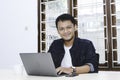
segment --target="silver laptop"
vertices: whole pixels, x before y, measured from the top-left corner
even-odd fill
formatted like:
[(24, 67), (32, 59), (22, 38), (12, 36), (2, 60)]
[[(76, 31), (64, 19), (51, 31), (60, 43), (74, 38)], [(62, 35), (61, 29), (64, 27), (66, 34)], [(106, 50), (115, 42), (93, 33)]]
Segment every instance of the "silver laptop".
[(33, 75), (48, 76), (58, 76), (56, 71), (55, 68), (52, 58), (50, 53), (20, 53), (20, 56), (22, 60), (23, 64), (28, 75)]

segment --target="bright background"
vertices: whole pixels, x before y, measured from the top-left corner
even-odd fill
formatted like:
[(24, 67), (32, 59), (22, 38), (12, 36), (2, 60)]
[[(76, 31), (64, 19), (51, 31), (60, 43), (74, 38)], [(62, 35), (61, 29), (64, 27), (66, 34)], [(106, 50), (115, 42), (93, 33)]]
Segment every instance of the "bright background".
[(37, 52), (37, 0), (0, 0), (0, 69), (6, 68), (11, 69), (13, 69), (15, 65), (17, 65), (21, 64), (21, 60), (19, 54), (19, 53), (24, 52)]

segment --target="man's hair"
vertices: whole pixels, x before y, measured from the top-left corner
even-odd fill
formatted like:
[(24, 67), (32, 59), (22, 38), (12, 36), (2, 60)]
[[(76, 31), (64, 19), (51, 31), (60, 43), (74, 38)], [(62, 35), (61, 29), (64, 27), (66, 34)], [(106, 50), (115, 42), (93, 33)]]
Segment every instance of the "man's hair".
[(63, 14), (57, 17), (55, 22), (56, 24), (56, 28), (58, 28), (58, 22), (60, 21), (64, 21), (69, 20), (75, 25), (77, 25), (77, 23), (73, 16), (69, 14)]

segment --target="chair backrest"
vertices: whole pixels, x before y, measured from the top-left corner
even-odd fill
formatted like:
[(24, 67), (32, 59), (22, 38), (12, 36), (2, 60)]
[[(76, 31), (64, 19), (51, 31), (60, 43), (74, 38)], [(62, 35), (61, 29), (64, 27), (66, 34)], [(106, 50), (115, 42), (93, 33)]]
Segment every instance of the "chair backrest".
[(97, 69), (99, 69), (99, 57), (100, 57), (98, 53), (96, 53), (97, 63)]
[(96, 53), (98, 64), (99, 62), (99, 57), (100, 57), (98, 53)]

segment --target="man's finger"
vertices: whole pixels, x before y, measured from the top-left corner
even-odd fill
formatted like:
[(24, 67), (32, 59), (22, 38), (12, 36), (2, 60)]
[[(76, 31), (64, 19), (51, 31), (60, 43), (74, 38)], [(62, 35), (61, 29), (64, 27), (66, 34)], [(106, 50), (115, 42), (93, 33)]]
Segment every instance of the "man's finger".
[(63, 71), (64, 70), (60, 70), (58, 74), (61, 74)]

